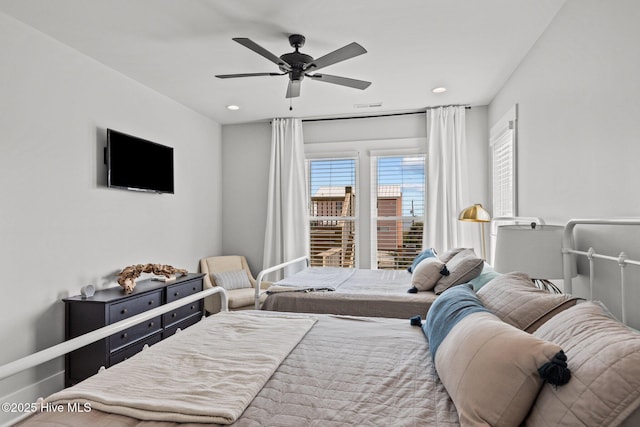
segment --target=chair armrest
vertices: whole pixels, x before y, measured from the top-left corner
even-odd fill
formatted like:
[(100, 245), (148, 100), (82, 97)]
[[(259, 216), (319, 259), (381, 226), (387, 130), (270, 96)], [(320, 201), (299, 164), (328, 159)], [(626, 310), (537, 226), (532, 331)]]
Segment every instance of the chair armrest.
[(265, 290), (269, 288), (272, 284), (274, 282), (268, 281), (262, 281), (261, 284), (260, 288)]

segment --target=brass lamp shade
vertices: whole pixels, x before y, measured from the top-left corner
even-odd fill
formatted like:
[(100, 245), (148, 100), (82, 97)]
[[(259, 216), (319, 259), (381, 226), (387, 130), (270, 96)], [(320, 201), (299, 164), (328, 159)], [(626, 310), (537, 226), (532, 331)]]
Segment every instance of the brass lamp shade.
[(458, 218), (460, 221), (475, 222), (480, 223), (481, 230), (482, 250), (482, 258), (486, 261), (486, 245), (485, 240), (484, 225), (483, 223), (491, 221), (491, 217), (488, 211), (483, 208), (481, 204), (475, 204), (469, 207), (468, 207), (461, 211)]
[(466, 208), (460, 212), (458, 219), (462, 221), (475, 222), (490, 222), (491, 218), (489, 212), (483, 208), (481, 204), (475, 204)]

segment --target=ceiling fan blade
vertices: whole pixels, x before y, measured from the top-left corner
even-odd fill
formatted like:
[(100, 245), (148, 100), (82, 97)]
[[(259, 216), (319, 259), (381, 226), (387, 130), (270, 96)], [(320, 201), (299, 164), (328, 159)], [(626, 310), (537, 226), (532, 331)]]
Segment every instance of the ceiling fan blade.
[(287, 74), (285, 73), (245, 73), (241, 74), (231, 74), (219, 75), (215, 75), (215, 77), (224, 79), (229, 78), (247, 77), (264, 76), (279, 76)]
[(360, 80), (337, 76), (324, 74), (315, 74), (313, 75), (306, 75), (314, 80), (346, 86), (358, 89), (363, 90), (370, 86), (371, 82)]
[(290, 70), (290, 65), (288, 64), (277, 56), (251, 40), (247, 38), (233, 38), (233, 40), (264, 57), (279, 66)]
[(304, 70), (315, 71), (330, 65), (349, 59), (367, 52), (362, 46), (355, 42), (353, 42), (321, 57), (308, 64)]
[(287, 89), (286, 98), (290, 98), (299, 97), (300, 95), (301, 81), (299, 80), (293, 80), (295, 81), (289, 80), (289, 84)]

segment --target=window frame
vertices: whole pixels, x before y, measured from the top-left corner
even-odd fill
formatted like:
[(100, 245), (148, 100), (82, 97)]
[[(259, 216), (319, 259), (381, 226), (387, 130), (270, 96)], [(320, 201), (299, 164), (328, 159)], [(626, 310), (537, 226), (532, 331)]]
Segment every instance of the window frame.
[[(384, 221), (401, 221), (413, 219), (404, 215), (396, 216), (384, 216), (380, 217), (378, 214), (378, 159), (382, 158), (399, 157), (422, 157), (423, 167), (423, 205), (422, 214), (423, 234), (426, 223), (426, 196), (427, 174), (427, 155), (424, 150), (420, 149), (400, 149), (376, 150), (369, 150), (370, 174), (370, 207), (369, 212), (370, 226), (370, 261), (371, 269), (378, 269), (379, 260), (378, 257), (378, 224), (381, 219)], [(423, 235), (417, 249), (417, 254), (422, 248), (422, 243)]]
[[(358, 268), (359, 264), (359, 237), (360, 223), (359, 219), (360, 213), (360, 205), (359, 196), (360, 192), (359, 177), (359, 157), (357, 152), (334, 152), (330, 153), (312, 154), (307, 153), (305, 156), (305, 162), (306, 182), (308, 189), (307, 211), (309, 214), (309, 236), (310, 240), (309, 245), (309, 256), (311, 260), (312, 241), (311, 240), (311, 225), (313, 221), (353, 221), (354, 227), (353, 246), (354, 244), (353, 263), (350, 268)], [(338, 216), (311, 215), (312, 202), (313, 195), (311, 191), (311, 162), (316, 161), (330, 161), (351, 160), (354, 162), (354, 179), (355, 195), (354, 199), (353, 216), (346, 217)]]

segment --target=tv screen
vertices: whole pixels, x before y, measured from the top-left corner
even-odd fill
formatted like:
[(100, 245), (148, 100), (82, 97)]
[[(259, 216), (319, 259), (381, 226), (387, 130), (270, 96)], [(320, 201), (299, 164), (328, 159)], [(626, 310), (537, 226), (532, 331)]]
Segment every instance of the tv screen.
[(107, 129), (107, 151), (108, 187), (162, 193), (174, 193), (173, 148), (119, 132), (111, 129)]

